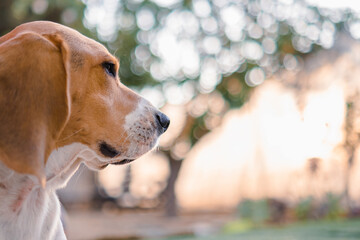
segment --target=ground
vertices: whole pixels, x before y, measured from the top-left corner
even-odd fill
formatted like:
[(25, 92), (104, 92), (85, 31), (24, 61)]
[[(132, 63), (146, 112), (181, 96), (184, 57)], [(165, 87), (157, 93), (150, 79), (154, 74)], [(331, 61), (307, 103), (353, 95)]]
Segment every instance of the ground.
[(139, 239), (162, 238), (177, 235), (205, 235), (220, 233), (223, 225), (230, 221), (234, 220), (234, 216), (228, 213), (217, 214), (211, 213), (185, 214), (175, 218), (166, 218), (162, 212), (154, 211), (129, 211), (109, 209), (100, 211), (90, 211), (86, 210), (80, 211), (68, 211), (66, 218), (66, 232), (69, 240), (95, 240), (104, 239), (109, 240), (132, 239)]
[(279, 227), (270, 227), (248, 230), (242, 233), (224, 234), (224, 224), (235, 220), (234, 216), (230, 214), (184, 214), (177, 218), (165, 218), (161, 212), (146, 212), (142, 211), (138, 212), (129, 211), (129, 212), (109, 210), (103, 211), (83, 211), (69, 212), (67, 219), (67, 232), (69, 240), (132, 240), (136, 239), (157, 240), (266, 240), (351, 240), (360, 239), (360, 219), (346, 220), (340, 220), (298, 223)]
[(168, 240), (206, 240), (242, 240), (240, 239), (249, 240), (351, 240), (360, 239), (360, 220), (347, 220), (345, 221), (327, 221), (315, 222), (301, 223), (285, 227), (277, 228), (256, 229), (248, 231), (244, 233), (226, 235), (222, 234), (216, 236), (198, 237), (191, 237), (187, 238), (183, 237), (165, 239)]

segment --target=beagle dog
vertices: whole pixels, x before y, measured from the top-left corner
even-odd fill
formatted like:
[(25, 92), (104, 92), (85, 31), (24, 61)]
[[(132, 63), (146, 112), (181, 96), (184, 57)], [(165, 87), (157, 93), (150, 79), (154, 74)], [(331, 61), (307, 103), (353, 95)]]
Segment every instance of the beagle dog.
[(43, 21), (22, 24), (9, 33), (0, 38), (0, 239), (13, 240), (66, 239), (60, 217), (60, 205), (55, 189), (63, 188), (82, 162), (92, 169), (99, 170), (110, 164), (124, 164), (129, 163), (152, 149), (157, 143), (159, 136), (167, 130), (170, 122), (168, 117), (153, 107), (150, 103), (122, 84), (118, 76), (119, 62), (104, 46), (72, 29), (55, 23)]

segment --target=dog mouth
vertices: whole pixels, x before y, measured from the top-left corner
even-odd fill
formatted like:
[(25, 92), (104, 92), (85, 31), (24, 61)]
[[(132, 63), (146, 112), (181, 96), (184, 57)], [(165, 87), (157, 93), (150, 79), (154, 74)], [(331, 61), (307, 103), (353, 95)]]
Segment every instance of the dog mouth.
[(103, 156), (104, 155), (106, 157), (113, 158), (121, 154), (121, 152), (117, 150), (113, 147), (105, 142), (101, 142), (99, 146), (99, 149)]
[(134, 161), (136, 159), (126, 159), (122, 160), (118, 162), (111, 163), (109, 164), (116, 165), (122, 165), (130, 163)]
[[(100, 151), (105, 157), (114, 158), (120, 155), (121, 153), (121, 152), (117, 150), (113, 147), (105, 142), (101, 142), (99, 146), (99, 149)], [(109, 164), (114, 165), (122, 165), (130, 163), (134, 161), (136, 159), (125, 159), (118, 161), (114, 162), (110, 162)], [(106, 167), (108, 165), (107, 163)]]
[(109, 165), (111, 164), (112, 165), (124, 165), (132, 162), (136, 159), (123, 159), (123, 160), (116, 162), (108, 163), (104, 165), (100, 166), (100, 169), (104, 169), (105, 168)]

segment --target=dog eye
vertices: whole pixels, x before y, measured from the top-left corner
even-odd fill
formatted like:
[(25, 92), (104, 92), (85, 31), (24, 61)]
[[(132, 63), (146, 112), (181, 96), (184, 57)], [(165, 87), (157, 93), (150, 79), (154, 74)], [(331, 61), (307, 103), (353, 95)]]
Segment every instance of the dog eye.
[(110, 62), (104, 62), (102, 65), (104, 68), (107, 74), (108, 74), (113, 77), (117, 76), (116, 75), (115, 70), (115, 64), (114, 64)]

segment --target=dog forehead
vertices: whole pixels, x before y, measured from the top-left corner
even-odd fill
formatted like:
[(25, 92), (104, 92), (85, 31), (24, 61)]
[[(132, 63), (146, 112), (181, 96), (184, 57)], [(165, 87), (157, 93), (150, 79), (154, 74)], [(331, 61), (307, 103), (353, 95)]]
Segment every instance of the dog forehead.
[(113, 57), (104, 46), (97, 42), (80, 34), (74, 35), (63, 33), (63, 36), (67, 44), (70, 49), (71, 58), (70, 59), (72, 64), (76, 66), (82, 66), (86, 58), (87, 61), (94, 61), (95, 63), (99, 63), (104, 61), (110, 58), (113, 59)]
[(76, 62), (76, 59), (83, 57), (90, 57), (96, 61), (103, 61), (104, 59), (113, 58), (113, 57), (103, 45), (99, 43), (94, 40), (87, 37), (83, 35), (78, 32), (74, 31), (75, 33), (66, 30), (73, 30), (71, 29), (66, 29), (66, 28), (59, 31), (60, 33), (63, 37), (70, 49), (71, 53), (72, 60), (74, 59)]
[(101, 58), (106, 57), (111, 55), (105, 47), (101, 44), (92, 39), (89, 38), (83, 35), (79, 32), (73, 29), (57, 23), (46, 21), (36, 21), (34, 22), (26, 23), (18, 27), (20, 31), (23, 30), (28, 30), (36, 32), (40, 34), (57, 34), (61, 36), (66, 42), (69, 47), (74, 53), (76, 55), (82, 54), (89, 55), (93, 56), (97, 58)]
[[(92, 39), (89, 38), (75, 31), (76, 34), (68, 32), (69, 31), (60, 31), (61, 34), (64, 38), (71, 50), (77, 50), (78, 52), (82, 52), (96, 56), (105, 56), (110, 55), (110, 54), (106, 48), (101, 44)], [(69, 29), (65, 29), (63, 30), (67, 30)]]

